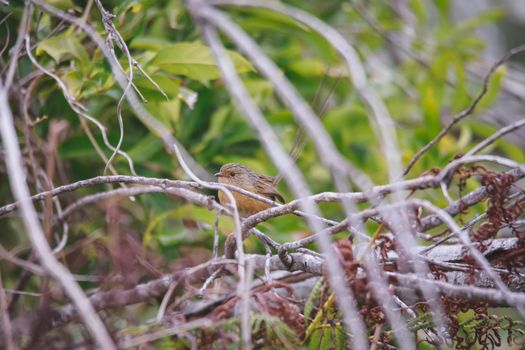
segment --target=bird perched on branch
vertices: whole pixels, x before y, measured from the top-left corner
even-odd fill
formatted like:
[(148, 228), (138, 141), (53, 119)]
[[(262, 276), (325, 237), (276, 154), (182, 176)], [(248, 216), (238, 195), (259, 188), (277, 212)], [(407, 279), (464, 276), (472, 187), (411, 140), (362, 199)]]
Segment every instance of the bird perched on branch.
[[(274, 201), (285, 202), (283, 196), (277, 191), (276, 186), (283, 176), (279, 173), (276, 177), (259, 174), (245, 166), (235, 163), (229, 163), (222, 166), (219, 172), (215, 174), (219, 183), (228, 184), (236, 186)], [(272, 206), (259, 200), (246, 196), (234, 191), (231, 192), (235, 199), (241, 217), (248, 217)], [(334, 82), (328, 94), (320, 104), (321, 91), (328, 73), (326, 71), (316, 93), (312, 104), (317, 107), (321, 119), (328, 105), (328, 99), (335, 89), (339, 81), (340, 75)], [(297, 132), (294, 139), (289, 153), (291, 158), (295, 161), (297, 160), (306, 143), (305, 135), (301, 127)], [(219, 190), (219, 200), (222, 205), (229, 204), (228, 198), (225, 193)]]
[[(215, 174), (219, 183), (233, 185), (253, 193), (257, 194), (274, 201), (285, 202), (283, 196), (277, 191), (276, 186), (278, 182), (282, 179), (282, 174), (275, 176), (262, 175), (257, 173), (245, 166), (234, 163), (229, 163), (222, 166), (219, 172)], [(247, 217), (271, 207), (269, 204), (234, 191), (231, 192), (236, 202), (239, 213), (241, 217)], [(296, 134), (289, 154), (294, 161), (297, 160), (306, 143), (305, 135), (301, 127)], [(236, 247), (235, 237), (232, 232), (227, 238), (225, 245), (225, 257), (229, 259), (234, 258)], [(320, 117), (324, 116), (327, 106), (328, 98), (337, 86), (340, 76), (335, 81), (329, 93), (324, 100), (318, 107)], [(230, 203), (225, 193), (220, 190), (218, 194), (220, 203), (224, 206)], [(313, 105), (317, 105), (320, 95), (321, 89), (324, 84), (324, 77), (315, 96)]]
[[(219, 172), (215, 174), (219, 183), (236, 186), (274, 201), (285, 202), (283, 196), (276, 190), (276, 177), (259, 174), (243, 165), (235, 163), (229, 163), (222, 166)], [(239, 213), (241, 217), (247, 217), (254, 214), (271, 207), (269, 204), (234, 191), (232, 191)], [(218, 194), (220, 203), (223, 205), (229, 204), (229, 200), (225, 193), (220, 190)]]

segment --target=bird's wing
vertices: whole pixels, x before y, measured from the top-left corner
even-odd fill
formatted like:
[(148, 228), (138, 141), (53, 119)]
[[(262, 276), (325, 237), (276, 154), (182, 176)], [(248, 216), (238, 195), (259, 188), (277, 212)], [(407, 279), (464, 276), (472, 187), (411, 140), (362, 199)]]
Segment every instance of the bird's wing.
[(275, 192), (268, 193), (264, 193), (264, 195), (270, 197), (273, 201), (277, 201), (282, 203), (284, 204), (285, 202), (284, 197), (279, 193), (275, 191)]
[(277, 191), (272, 182), (274, 177), (270, 176), (263, 175), (259, 175), (262, 179), (255, 184), (256, 192), (264, 196), (265, 196), (274, 201), (278, 201), (282, 203), (285, 203), (284, 197)]

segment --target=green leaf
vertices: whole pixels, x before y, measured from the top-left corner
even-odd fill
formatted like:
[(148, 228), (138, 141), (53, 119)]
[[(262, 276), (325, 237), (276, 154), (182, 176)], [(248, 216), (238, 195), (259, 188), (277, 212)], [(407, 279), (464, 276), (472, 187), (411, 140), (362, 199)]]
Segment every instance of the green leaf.
[(251, 30), (269, 30), (286, 33), (290, 33), (291, 30), (298, 29), (305, 32), (311, 31), (309, 27), (297, 21), (286, 15), (266, 9), (260, 8), (242, 8), (241, 11), (251, 14), (250, 16), (240, 17), (240, 23), (243, 28)]
[(453, 94), (453, 111), (458, 112), (467, 106), (471, 103), (470, 98), (468, 94), (467, 85), (466, 73), (464, 63), (458, 55), (454, 53), (450, 53), (450, 58), (453, 68), (454, 66), (456, 80), (455, 83), (456, 88)]
[(335, 349), (338, 350), (342, 350), (346, 349), (346, 338), (345, 331), (342, 325), (338, 324), (335, 328), (335, 344), (336, 342)]
[(321, 329), (317, 329), (312, 333), (308, 346), (308, 350), (317, 350), (321, 349), (321, 342), (323, 334), (323, 333)]
[(37, 46), (37, 54), (39, 55), (43, 52), (45, 52), (51, 56), (56, 63), (63, 61), (64, 59), (73, 57), (78, 59), (82, 62), (89, 62), (89, 55), (81, 43), (79, 37), (72, 32), (67, 31), (57, 35), (43, 41)]
[(210, 125), (198, 144), (193, 150), (193, 152), (198, 153), (203, 152), (206, 147), (208, 147), (209, 143), (220, 135), (224, 134), (226, 124), (231, 111), (229, 104), (218, 109), (211, 117)]
[(331, 327), (325, 327), (324, 330), (321, 343), (319, 349), (330, 349), (333, 341), (333, 332)]
[(130, 45), (131, 48), (136, 49), (158, 51), (162, 48), (170, 45), (170, 41), (166, 39), (157, 37), (137, 37), (139, 38), (134, 38)]
[(434, 58), (434, 60), (430, 68), (432, 73), (433, 77), (440, 82), (445, 81), (448, 77), (448, 69), (450, 62), (450, 58), (447, 51), (446, 53), (441, 54)]
[[(189, 205), (182, 205), (179, 209), (181, 219), (182, 218), (206, 223), (210, 225), (214, 225), (217, 214), (203, 207), (197, 207), (187, 204)], [(219, 223), (219, 232), (226, 234), (233, 231), (234, 227), (233, 222), (231, 218), (226, 216), (221, 216), (221, 219)]]
[(488, 107), (492, 105), (497, 99), (499, 95), (501, 88), (501, 84), (503, 79), (506, 74), (506, 70), (505, 66), (500, 66), (494, 73), (490, 79), (488, 85), (487, 91), (485, 95), (478, 105), (478, 109), (483, 109)]
[(496, 142), (497, 146), (504, 152), (512, 159), (519, 163), (524, 163), (525, 161), (525, 152), (523, 151), (523, 147), (520, 146), (515, 144), (505, 142), (504, 140), (498, 140), (500, 141)]
[(467, 149), (471, 143), (473, 138), (472, 135), (472, 129), (464, 125), (462, 125), (460, 129), (460, 136), (458, 140), (457, 141), (457, 147), (460, 149)]
[(83, 84), (83, 80), (81, 74), (80, 75), (78, 71), (70, 71), (61, 76), (62, 80), (66, 83), (67, 88), (75, 98), (79, 98)]
[(426, 127), (427, 133), (434, 134), (439, 132), (440, 126), (440, 116), (439, 103), (436, 98), (435, 90), (433, 86), (427, 83), (423, 91), (423, 97), (422, 101), (423, 115)]
[(315, 305), (319, 300), (324, 286), (324, 282), (323, 278), (319, 278), (319, 279), (314, 286), (305, 304), (304, 309), (304, 314), (305, 324), (308, 325), (309, 323), (309, 319), (312, 312), (315, 307)]
[(180, 100), (181, 99), (175, 98), (168, 101), (163, 100), (159, 101), (155, 101), (151, 103), (145, 105), (145, 108), (151, 113), (167, 128), (171, 130), (178, 126), (180, 114), (180, 109), (181, 105)]
[(304, 59), (302, 60), (293, 61), (290, 65), (290, 69), (296, 73), (305, 77), (317, 77), (322, 76), (326, 73), (326, 68), (325, 64), (321, 61), (316, 59)]
[(156, 136), (152, 135), (147, 135), (142, 137), (139, 142), (134, 145), (128, 152), (131, 158), (137, 163), (141, 163), (149, 160), (153, 158), (153, 156), (163, 149), (163, 145), (161, 141)]
[(72, 0), (46, 0), (45, 2), (48, 4), (53, 6), (54, 7), (64, 10), (71, 10), (75, 8), (75, 6)]
[[(197, 43), (180, 42), (161, 49), (153, 60), (151, 65), (155, 65), (169, 72), (186, 76), (193, 79), (200, 80), (212, 80), (220, 77), (220, 73), (216, 65), (213, 55), (207, 46)], [(228, 50), (228, 54), (233, 61), (238, 72), (243, 73), (254, 70), (251, 64), (242, 56), (239, 53)]]
[(248, 90), (250, 94), (258, 104), (268, 100), (267, 99), (273, 94), (273, 85), (266, 80), (260, 79), (244, 79), (243, 82)]
[[(180, 81), (167, 76), (166, 74), (161, 74), (160, 73), (149, 75), (152, 79), (168, 96), (172, 97), (176, 97), (179, 92)], [(145, 89), (159, 92), (157, 88), (144, 76), (141, 75), (133, 79), (134, 84), (141, 90)], [(162, 99), (166, 100), (165, 99), (162, 95)]]

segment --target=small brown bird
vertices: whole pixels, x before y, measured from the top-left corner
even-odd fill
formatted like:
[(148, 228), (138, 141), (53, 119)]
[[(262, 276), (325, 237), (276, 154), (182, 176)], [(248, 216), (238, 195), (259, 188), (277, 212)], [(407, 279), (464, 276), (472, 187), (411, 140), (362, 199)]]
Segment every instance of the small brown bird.
[[(263, 175), (256, 173), (247, 167), (240, 164), (233, 163), (229, 163), (222, 166), (219, 173), (215, 174), (219, 183), (234, 185), (248, 191), (262, 196), (274, 201), (285, 202), (283, 196), (279, 193), (275, 187), (275, 177), (271, 176)], [(263, 202), (236, 192), (232, 191), (233, 196), (235, 200), (241, 217), (247, 217), (254, 214), (271, 207), (269, 204)], [(228, 197), (220, 190), (218, 194), (220, 203), (224, 205), (229, 203)]]

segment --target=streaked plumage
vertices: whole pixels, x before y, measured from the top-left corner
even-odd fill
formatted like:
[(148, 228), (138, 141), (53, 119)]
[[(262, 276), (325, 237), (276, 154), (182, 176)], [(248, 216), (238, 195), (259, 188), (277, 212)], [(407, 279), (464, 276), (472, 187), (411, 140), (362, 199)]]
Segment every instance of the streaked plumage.
[[(243, 165), (235, 163), (229, 163), (222, 166), (219, 173), (215, 174), (218, 178), (218, 182), (221, 183), (233, 185), (262, 196), (274, 201), (285, 202), (283, 197), (276, 189), (274, 183), (276, 177), (258, 174), (247, 167)], [(260, 201), (233, 191), (232, 192), (235, 199), (241, 216), (246, 217), (255, 214), (272, 206)], [(221, 191), (219, 191), (219, 202), (224, 205), (229, 203), (227, 196)]]

